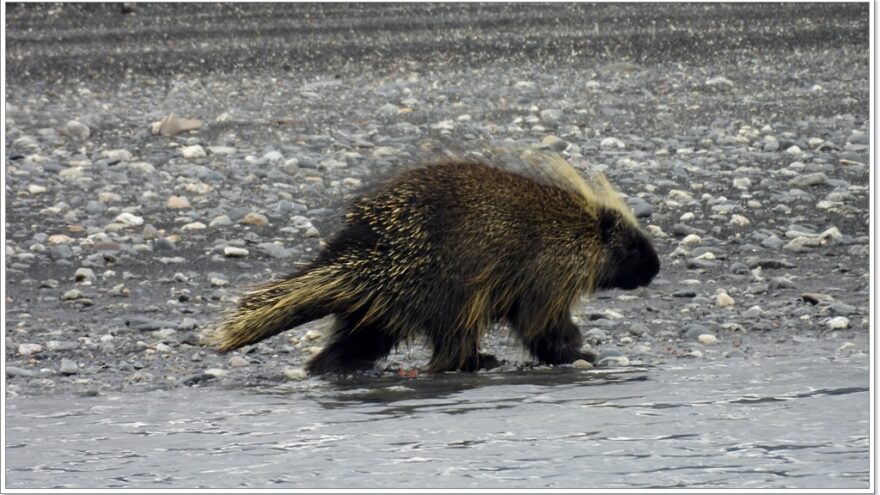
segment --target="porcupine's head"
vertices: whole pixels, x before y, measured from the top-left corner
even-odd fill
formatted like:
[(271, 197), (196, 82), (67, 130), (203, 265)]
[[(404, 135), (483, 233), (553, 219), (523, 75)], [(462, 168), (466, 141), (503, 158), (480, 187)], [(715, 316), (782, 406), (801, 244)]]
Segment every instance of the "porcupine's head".
[(560, 157), (541, 153), (526, 157), (527, 161), (544, 167), (545, 178), (560, 187), (573, 192), (580, 198), (583, 213), (591, 220), (588, 224), (588, 231), (582, 234), (591, 241), (589, 271), (590, 286), (587, 290), (618, 289), (630, 290), (649, 285), (660, 269), (659, 258), (649, 238), (645, 235), (630, 208), (621, 198), (602, 173), (594, 173), (585, 179)]
[(598, 213), (598, 229), (602, 243), (606, 247), (604, 264), (598, 272), (596, 289), (611, 289), (615, 288), (630, 290), (649, 285), (658, 272), (660, 265), (658, 256), (652, 244), (639, 227), (631, 212), (605, 206)]

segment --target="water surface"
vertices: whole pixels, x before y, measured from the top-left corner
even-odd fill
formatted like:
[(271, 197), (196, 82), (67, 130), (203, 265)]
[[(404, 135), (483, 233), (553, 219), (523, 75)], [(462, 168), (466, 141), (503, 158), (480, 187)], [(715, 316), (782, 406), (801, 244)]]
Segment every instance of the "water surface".
[(411, 488), (582, 488), (704, 487), (709, 488), (866, 488), (868, 484), (869, 418), (868, 357), (855, 356), (841, 359), (685, 361), (660, 367), (586, 371), (562, 369), (516, 373), (451, 374), (405, 379), (365, 379), (343, 382), (316, 380), (275, 388), (225, 389), (215, 387), (84, 397), (13, 398), (7, 402), (7, 487), (12, 488)]

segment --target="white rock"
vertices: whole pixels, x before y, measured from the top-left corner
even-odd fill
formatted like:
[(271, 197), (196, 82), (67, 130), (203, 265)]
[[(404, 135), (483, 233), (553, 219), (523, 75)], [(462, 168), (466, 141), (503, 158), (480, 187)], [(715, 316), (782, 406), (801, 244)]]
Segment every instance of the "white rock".
[(304, 336), (307, 340), (316, 340), (322, 338), (323, 336), (322, 332), (320, 332), (316, 330), (308, 330)]
[(827, 321), (826, 324), (827, 327), (832, 330), (836, 330), (849, 328), (850, 322), (848, 318), (842, 316), (838, 316)]
[(43, 186), (35, 184), (32, 184), (28, 185), (27, 189), (30, 194), (39, 194), (47, 192), (47, 188)]
[(733, 87), (734, 83), (730, 80), (722, 76), (717, 76), (712, 78), (707, 79), (705, 83), (708, 86), (720, 86)]
[(787, 153), (792, 154), (801, 154), (804, 152), (797, 145), (793, 145), (784, 151)]
[(55, 245), (62, 244), (69, 244), (75, 240), (63, 234), (57, 234), (48, 237), (48, 242)]
[(92, 282), (96, 281), (96, 276), (93, 271), (89, 268), (82, 267), (76, 270), (74, 277), (74, 281), (82, 281), (86, 280)]
[(213, 287), (223, 287), (229, 284), (229, 281), (225, 279), (217, 277), (214, 277), (210, 279), (210, 285)]
[(738, 189), (745, 190), (749, 189), (751, 185), (751, 180), (745, 176), (740, 178), (735, 178), (733, 181), (733, 187)]
[(207, 228), (205, 224), (201, 222), (196, 221), (196, 222), (187, 223), (181, 227), (181, 231), (188, 231), (203, 230)]
[(695, 217), (694, 213), (690, 212), (685, 212), (687, 213), (682, 214), (679, 219), (682, 222), (686, 222), (694, 219)]
[(716, 306), (721, 307), (729, 307), (735, 304), (735, 300), (725, 292), (720, 292), (716, 298)]
[(101, 153), (101, 156), (108, 159), (112, 161), (127, 162), (131, 161), (133, 157), (132, 153), (127, 150), (123, 149), (118, 149), (114, 150), (106, 150)]
[(680, 242), (680, 244), (688, 246), (696, 245), (701, 243), (701, 237), (695, 234), (689, 234), (683, 238)]
[(126, 165), (133, 170), (146, 174), (153, 173), (155, 172), (155, 168), (152, 164), (147, 162), (140, 161), (138, 162), (131, 162)]
[(90, 136), (90, 131), (89, 127), (75, 120), (71, 120), (66, 124), (64, 129), (66, 134), (72, 137), (82, 140), (88, 139)]
[(593, 365), (589, 362), (583, 359), (578, 359), (572, 363), (573, 368), (584, 369), (588, 369), (593, 368)]
[(198, 145), (189, 146), (183, 147), (180, 150), (184, 158), (190, 158), (188, 159), (197, 158), (203, 158), (207, 156), (206, 152), (202, 146)]

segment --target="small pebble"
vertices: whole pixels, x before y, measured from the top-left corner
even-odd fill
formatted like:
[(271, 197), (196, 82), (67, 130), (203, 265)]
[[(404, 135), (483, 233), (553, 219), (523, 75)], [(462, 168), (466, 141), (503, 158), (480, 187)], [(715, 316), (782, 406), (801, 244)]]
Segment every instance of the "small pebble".
[(193, 158), (203, 158), (207, 156), (207, 155), (203, 147), (199, 145), (190, 146), (182, 147), (180, 151), (184, 158), (192, 159)]
[(240, 221), (241, 224), (252, 225), (265, 225), (269, 223), (268, 219), (265, 215), (258, 213), (254, 212), (250, 212), (243, 217)]
[(224, 247), (224, 255), (228, 257), (245, 257), (249, 255), (249, 251), (247, 249), (230, 246)]
[(303, 380), (308, 377), (306, 370), (302, 368), (285, 367), (282, 371), (285, 377), (291, 380), (299, 381)]
[(205, 369), (204, 374), (205, 374), (214, 378), (222, 379), (228, 375), (228, 371), (222, 369), (216, 368)]
[(230, 367), (236, 368), (240, 368), (248, 366), (249, 362), (245, 359), (240, 356), (232, 356), (228, 362)]
[(731, 216), (730, 223), (737, 226), (742, 227), (746, 227), (750, 225), (750, 220), (742, 215), (735, 214)]
[(603, 149), (624, 149), (625, 147), (624, 142), (617, 138), (612, 137), (608, 137), (603, 139), (600, 143), (600, 147)]
[(190, 203), (186, 197), (180, 196), (170, 196), (166, 203), (166, 207), (170, 209), (186, 209), (191, 207)]
[(18, 346), (18, 353), (25, 356), (35, 354), (43, 351), (43, 346), (39, 344), (25, 343)]
[(701, 344), (706, 345), (710, 345), (715, 344), (719, 341), (716, 336), (711, 334), (700, 334), (697, 339)]
[(117, 217), (113, 220), (127, 226), (138, 226), (143, 225), (144, 221), (142, 217), (137, 216), (127, 212), (117, 215)]
[(75, 120), (71, 120), (65, 125), (64, 132), (68, 135), (75, 138), (82, 140), (88, 139), (90, 136), (90, 131), (89, 127)]

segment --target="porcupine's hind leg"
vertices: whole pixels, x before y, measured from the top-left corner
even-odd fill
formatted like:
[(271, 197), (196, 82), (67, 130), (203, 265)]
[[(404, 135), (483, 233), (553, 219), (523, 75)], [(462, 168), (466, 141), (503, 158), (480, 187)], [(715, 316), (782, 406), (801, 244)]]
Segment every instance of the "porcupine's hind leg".
[(583, 339), (579, 329), (572, 320), (570, 312), (567, 308), (560, 314), (550, 316), (539, 323), (537, 319), (542, 311), (547, 311), (544, 307), (534, 305), (535, 300), (531, 299), (527, 304), (521, 299), (513, 304), (508, 314), (508, 318), (516, 334), (522, 341), (532, 355), (542, 362), (549, 364), (560, 364), (569, 363), (582, 359), (592, 363), (596, 361), (597, 355), (591, 351), (582, 351)]
[(328, 343), (321, 352), (314, 357), (308, 364), (308, 371), (313, 374), (336, 373), (341, 374), (373, 368), (376, 361), (388, 355), (398, 342), (397, 338), (375, 323), (360, 323), (360, 315), (337, 315)]
[(433, 339), (433, 351), (431, 360), (428, 368), (430, 372), (453, 371), (458, 370), (472, 372), (481, 369), (493, 369), (501, 364), (494, 355), (479, 352), (479, 332), (475, 331), (466, 334), (453, 339), (438, 337)]

